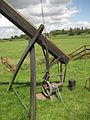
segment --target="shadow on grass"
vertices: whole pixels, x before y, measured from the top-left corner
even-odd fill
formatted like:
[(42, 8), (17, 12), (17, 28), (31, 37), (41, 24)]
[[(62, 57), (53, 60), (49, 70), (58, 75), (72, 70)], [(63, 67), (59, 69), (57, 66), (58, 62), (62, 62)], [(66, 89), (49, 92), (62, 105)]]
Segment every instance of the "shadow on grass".
[[(30, 87), (31, 83), (29, 82), (14, 82), (13, 85), (15, 85), (19, 88), (20, 87)], [(9, 85), (11, 83), (7, 82), (0, 82), (0, 85), (3, 85), (1, 86), (5, 85)], [(37, 82), (36, 85), (39, 86), (43, 83), (40, 82)]]
[[(31, 85), (31, 83), (29, 82), (14, 82), (13, 85), (16, 85), (16, 88), (26, 87), (30, 87)], [(7, 86), (11, 83), (7, 82), (0, 82), (0, 86), (3, 85), (1, 86), (5, 85)], [(36, 86), (40, 87), (42, 84), (42, 82), (36, 82)], [(58, 81), (53, 81), (53, 82), (58, 83), (60, 82)], [(52, 83), (52, 82), (51, 82), (51, 83)]]

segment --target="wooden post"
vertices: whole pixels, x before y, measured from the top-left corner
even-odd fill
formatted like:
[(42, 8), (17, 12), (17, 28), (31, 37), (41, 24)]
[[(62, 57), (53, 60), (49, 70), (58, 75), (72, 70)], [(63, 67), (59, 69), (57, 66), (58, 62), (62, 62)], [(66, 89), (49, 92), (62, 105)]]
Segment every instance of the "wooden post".
[(65, 69), (64, 73), (63, 84), (65, 82), (66, 74), (67, 69), (67, 65), (65, 65)]
[(57, 61), (58, 73), (60, 72), (59, 69), (59, 61)]
[(62, 66), (62, 62), (60, 65), (60, 75), (61, 73), (60, 78), (62, 83), (63, 81), (63, 75), (62, 71), (63, 73)]
[(86, 47), (86, 46), (85, 44), (84, 49), (85, 59), (87, 59)]
[[(30, 51), (30, 63), (31, 77), (31, 83), (30, 88), (31, 86), (30, 95), (30, 107), (29, 116), (29, 120), (36, 120), (36, 66), (35, 53), (34, 44), (33, 44)], [(33, 38), (32, 40), (29, 36), (29, 45), (31, 45), (31, 43), (35, 38), (37, 40), (38, 37), (42, 32), (44, 28), (44, 27), (45, 26), (41, 25), (38, 30), (36, 34)]]
[[(35, 56), (35, 52), (34, 45), (33, 45), (30, 51), (30, 62), (31, 68), (30, 66), (31, 74), (31, 83), (30, 88), (31, 86), (30, 95), (30, 107), (29, 116), (29, 120), (35, 120), (36, 118), (35, 119), (36, 115), (36, 65)], [(29, 45), (30, 43), (30, 37), (29, 39)]]
[(89, 78), (89, 92), (90, 90), (90, 76)]

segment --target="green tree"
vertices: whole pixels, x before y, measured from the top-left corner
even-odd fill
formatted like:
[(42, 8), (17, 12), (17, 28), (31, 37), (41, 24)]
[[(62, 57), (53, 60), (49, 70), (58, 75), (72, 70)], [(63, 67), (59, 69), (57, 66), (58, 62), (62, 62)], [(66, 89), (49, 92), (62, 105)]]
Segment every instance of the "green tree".
[(70, 36), (74, 35), (74, 31), (71, 27), (69, 31), (69, 36)]

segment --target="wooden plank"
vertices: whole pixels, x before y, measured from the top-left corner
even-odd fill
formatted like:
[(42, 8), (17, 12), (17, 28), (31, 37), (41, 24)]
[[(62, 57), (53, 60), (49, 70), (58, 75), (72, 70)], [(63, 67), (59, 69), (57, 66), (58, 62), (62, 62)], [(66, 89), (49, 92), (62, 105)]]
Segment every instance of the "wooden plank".
[(83, 50), (77, 53), (70, 57), (73, 58), (77, 56), (81, 54), (79, 53), (82, 53), (86, 50)]
[[(9, 4), (7, 4), (9, 3), (3, 0), (0, 0), (0, 13), (3, 15), (16, 26), (20, 29), (30, 37), (32, 38), (36, 32), (37, 30), (37, 28), (31, 23), (22, 15)], [(58, 60), (65, 64), (67, 64), (69, 61), (70, 57), (63, 52), (59, 49), (51, 42), (43, 35), (41, 35), (37, 42), (41, 47), (45, 49), (46, 48), (44, 44), (45, 42), (50, 54), (54, 56), (56, 58), (61, 58)]]
[(86, 55), (84, 54), (83, 54), (78, 57), (73, 60), (76, 60)]
[(68, 55), (72, 56), (74, 53), (75, 53), (85, 47), (83, 46), (77, 49)]
[(90, 49), (86, 48), (86, 50), (90, 50)]

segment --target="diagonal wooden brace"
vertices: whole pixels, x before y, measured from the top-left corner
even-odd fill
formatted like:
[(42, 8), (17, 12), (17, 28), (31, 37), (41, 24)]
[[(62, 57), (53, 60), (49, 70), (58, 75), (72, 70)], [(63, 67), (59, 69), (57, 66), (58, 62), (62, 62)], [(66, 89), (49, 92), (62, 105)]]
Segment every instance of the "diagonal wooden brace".
[(18, 73), (22, 64), (24, 61), (27, 55), (31, 49), (32, 47), (35, 43), (37, 39), (38, 39), (42, 32), (44, 28), (44, 25), (41, 24), (39, 28), (32, 39), (30, 43), (25, 50), (18, 64), (15, 72), (12, 80), (10, 84), (9, 85), (8, 91), (11, 89), (12, 85), (13, 84)]

